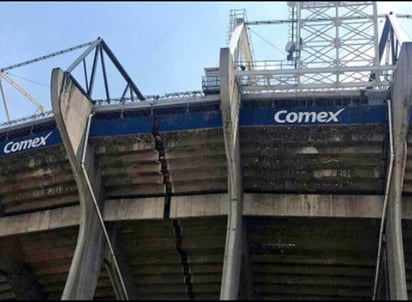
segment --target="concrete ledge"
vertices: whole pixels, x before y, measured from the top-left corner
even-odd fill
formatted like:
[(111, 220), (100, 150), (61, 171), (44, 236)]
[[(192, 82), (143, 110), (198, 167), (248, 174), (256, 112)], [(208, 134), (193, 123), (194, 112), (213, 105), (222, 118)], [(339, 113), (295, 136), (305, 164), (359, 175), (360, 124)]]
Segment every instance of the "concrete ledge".
[[(47, 210), (31, 213), (4, 217), (0, 218), (0, 237), (4, 237), (14, 235), (55, 229), (69, 227), (78, 226), (80, 221), (80, 206), (70, 206), (51, 210)], [(153, 219), (160, 219), (163, 217), (164, 197), (152, 198), (110, 200), (106, 201), (104, 212), (103, 214), (106, 221), (134, 220)]]
[(383, 196), (377, 195), (335, 195), (327, 194), (323, 195), (311, 194), (244, 194), (244, 201), (243, 216), (293, 216), (316, 217), (336, 217), (359, 218), (380, 218), (382, 214)]
[[(378, 195), (340, 195), (288, 194), (253, 194), (245, 193), (244, 198), (243, 216), (290, 216), (323, 217), (370, 218), (381, 218), (383, 197)], [(0, 218), (0, 237), (9, 236), (68, 227), (78, 226), (80, 217), (80, 206), (71, 206), (51, 210), (47, 210), (26, 214), (8, 216)], [(157, 219), (163, 219), (164, 198), (159, 196), (154, 198), (106, 200), (104, 215), (106, 221)], [(171, 218), (198, 217), (227, 215), (227, 194), (210, 194), (206, 195), (178, 196), (172, 198), (171, 205)], [(412, 219), (412, 197), (403, 197), (402, 207), (403, 219)]]
[(124, 199), (106, 201), (104, 209), (104, 217), (105, 221), (133, 220), (156, 219), (162, 219), (164, 210), (164, 197), (156, 197), (154, 198)]
[(27, 214), (9, 216), (0, 218), (0, 237), (40, 231), (42, 231), (54, 229), (79, 225), (80, 210), (80, 206), (71, 206), (57, 209), (41, 211)]
[(171, 201), (170, 214), (170, 218), (198, 217), (211, 216), (227, 215), (228, 211), (228, 202), (227, 204), (228, 196), (227, 192), (222, 194), (193, 195), (189, 196), (178, 196), (172, 197)]
[(412, 218), (412, 196), (403, 196), (402, 199), (402, 219), (406, 219), (411, 220)]

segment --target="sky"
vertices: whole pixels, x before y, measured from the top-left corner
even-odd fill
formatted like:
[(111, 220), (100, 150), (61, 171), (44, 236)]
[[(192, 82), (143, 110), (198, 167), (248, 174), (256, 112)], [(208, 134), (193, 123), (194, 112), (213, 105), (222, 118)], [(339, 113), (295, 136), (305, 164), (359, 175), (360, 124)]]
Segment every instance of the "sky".
[[(12, 65), (95, 40), (100, 36), (107, 44), (143, 95), (164, 95), (168, 93), (201, 90), (204, 67), (218, 67), (220, 48), (227, 46), (227, 34), (230, 9), (246, 9), (248, 21), (277, 20), (288, 20), (288, 7), (285, 1), (224, 2), (226, 1), (210, 2), (170, 1), (166, 2), (94, 1), (14, 2), (0, 2), (0, 69)], [(60, 67), (65, 71), (86, 48), (10, 70), (7, 75), (50, 110), (50, 75), (53, 68)], [(288, 39), (288, 25), (251, 26), (251, 37), (256, 57), (263, 56), (265, 60), (284, 59), (286, 55), (284, 49)], [(35, 106), (6, 82), (2, 80), (9, 113), (12, 120), (19, 119), (39, 112)], [(378, 2), (378, 14), (392, 12), (412, 15), (412, 2), (383, 2)], [(412, 35), (412, 19), (400, 20), (409, 40)], [(7, 121), (4, 105), (0, 101), (0, 124)], [(122, 92), (112, 91), (110, 97), (119, 97)], [(116, 81), (114, 76), (110, 80)]]

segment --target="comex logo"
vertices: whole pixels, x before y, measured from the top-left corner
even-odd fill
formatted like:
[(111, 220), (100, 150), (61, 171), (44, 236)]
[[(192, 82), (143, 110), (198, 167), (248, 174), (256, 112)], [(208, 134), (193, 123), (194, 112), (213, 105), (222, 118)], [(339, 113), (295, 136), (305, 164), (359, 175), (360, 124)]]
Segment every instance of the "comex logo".
[(31, 149), (43, 146), (45, 146), (48, 138), (49, 138), (52, 133), (51, 131), (50, 133), (46, 134), (48, 135), (38, 137), (31, 139), (24, 140), (17, 142), (12, 141), (6, 144), (3, 150), (4, 153), (7, 154)]
[(322, 123), (339, 122), (338, 116), (343, 112), (345, 108), (343, 108), (335, 112), (328, 111), (314, 112), (289, 112), (286, 110), (280, 110), (274, 114), (274, 121), (281, 124), (284, 123), (292, 124), (297, 123)]

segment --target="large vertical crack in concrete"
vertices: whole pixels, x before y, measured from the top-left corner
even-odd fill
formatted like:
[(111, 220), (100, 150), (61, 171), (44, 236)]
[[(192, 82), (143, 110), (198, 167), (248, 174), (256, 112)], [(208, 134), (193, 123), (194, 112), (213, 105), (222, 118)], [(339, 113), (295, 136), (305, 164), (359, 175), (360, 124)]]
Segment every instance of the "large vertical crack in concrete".
[(173, 219), (173, 226), (176, 239), (176, 250), (179, 254), (181, 258), (181, 261), (183, 270), (184, 280), (190, 300), (194, 300), (195, 296), (193, 290), (192, 277), (190, 267), (189, 258), (186, 252), (183, 248), (182, 228), (180, 224), (180, 221), (175, 219), (174, 221)]
[[(170, 218), (170, 208), (172, 192), (172, 183), (171, 185), (165, 152), (164, 140), (163, 139), (159, 132), (159, 123), (160, 119), (158, 116), (154, 116), (153, 121), (153, 127), (152, 134), (155, 140), (155, 147), (159, 154), (159, 160), (161, 164), (161, 171), (163, 175), (163, 182), (166, 188), (165, 198), (164, 217), (166, 219)], [(186, 286), (188, 295), (190, 300), (194, 300), (194, 296), (191, 273), (190, 272), (190, 266), (189, 259), (187, 254), (182, 247), (183, 243), (182, 233), (182, 229), (179, 220), (173, 218), (172, 223), (173, 229), (176, 240), (175, 248), (181, 258), (182, 270), (183, 270), (184, 282)]]

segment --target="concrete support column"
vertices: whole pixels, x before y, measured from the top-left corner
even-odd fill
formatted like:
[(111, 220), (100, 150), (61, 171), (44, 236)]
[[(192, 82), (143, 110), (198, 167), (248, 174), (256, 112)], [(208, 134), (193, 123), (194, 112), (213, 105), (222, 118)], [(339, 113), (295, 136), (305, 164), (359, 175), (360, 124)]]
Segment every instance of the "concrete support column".
[(241, 172), (238, 122), (239, 118), (240, 96), (234, 73), (233, 60), (229, 48), (222, 48), (220, 51), (220, 84), (221, 106), (227, 163), (228, 181), (229, 208), (227, 229), (222, 278), (220, 297), (221, 300), (233, 300), (238, 298), (239, 292), (240, 276), (242, 260), (242, 236), (243, 232), (242, 225), (242, 203), (243, 191), (241, 177)]
[[(87, 185), (87, 181), (81, 167), (81, 163), (88, 119), (92, 108), (92, 104), (71, 78), (60, 69), (53, 69), (51, 83), (51, 98), (54, 116), (71, 166), (78, 189), (81, 209), (80, 225), (78, 239), (65, 287), (62, 296), (62, 300), (89, 300), (93, 298), (99, 275), (102, 267), (105, 250), (105, 242), (98, 218), (93, 207), (92, 194)], [(91, 150), (87, 150), (86, 165), (86, 171), (90, 178), (96, 199), (103, 205), (104, 195), (101, 184), (101, 179), (98, 168)]]
[(407, 291), (402, 228), (402, 211), (401, 207), (402, 201), (402, 193), (406, 156), (407, 136), (409, 125), (409, 115), (412, 90), (412, 75), (410, 71), (412, 70), (412, 43), (404, 43), (401, 50), (397, 67), (394, 77), (391, 94), (392, 103), (393, 123), (394, 157), (394, 161), (392, 181), (389, 194), (389, 200), (387, 213), (386, 230), (386, 241), (388, 262), (389, 291), (391, 300), (408, 300)]

